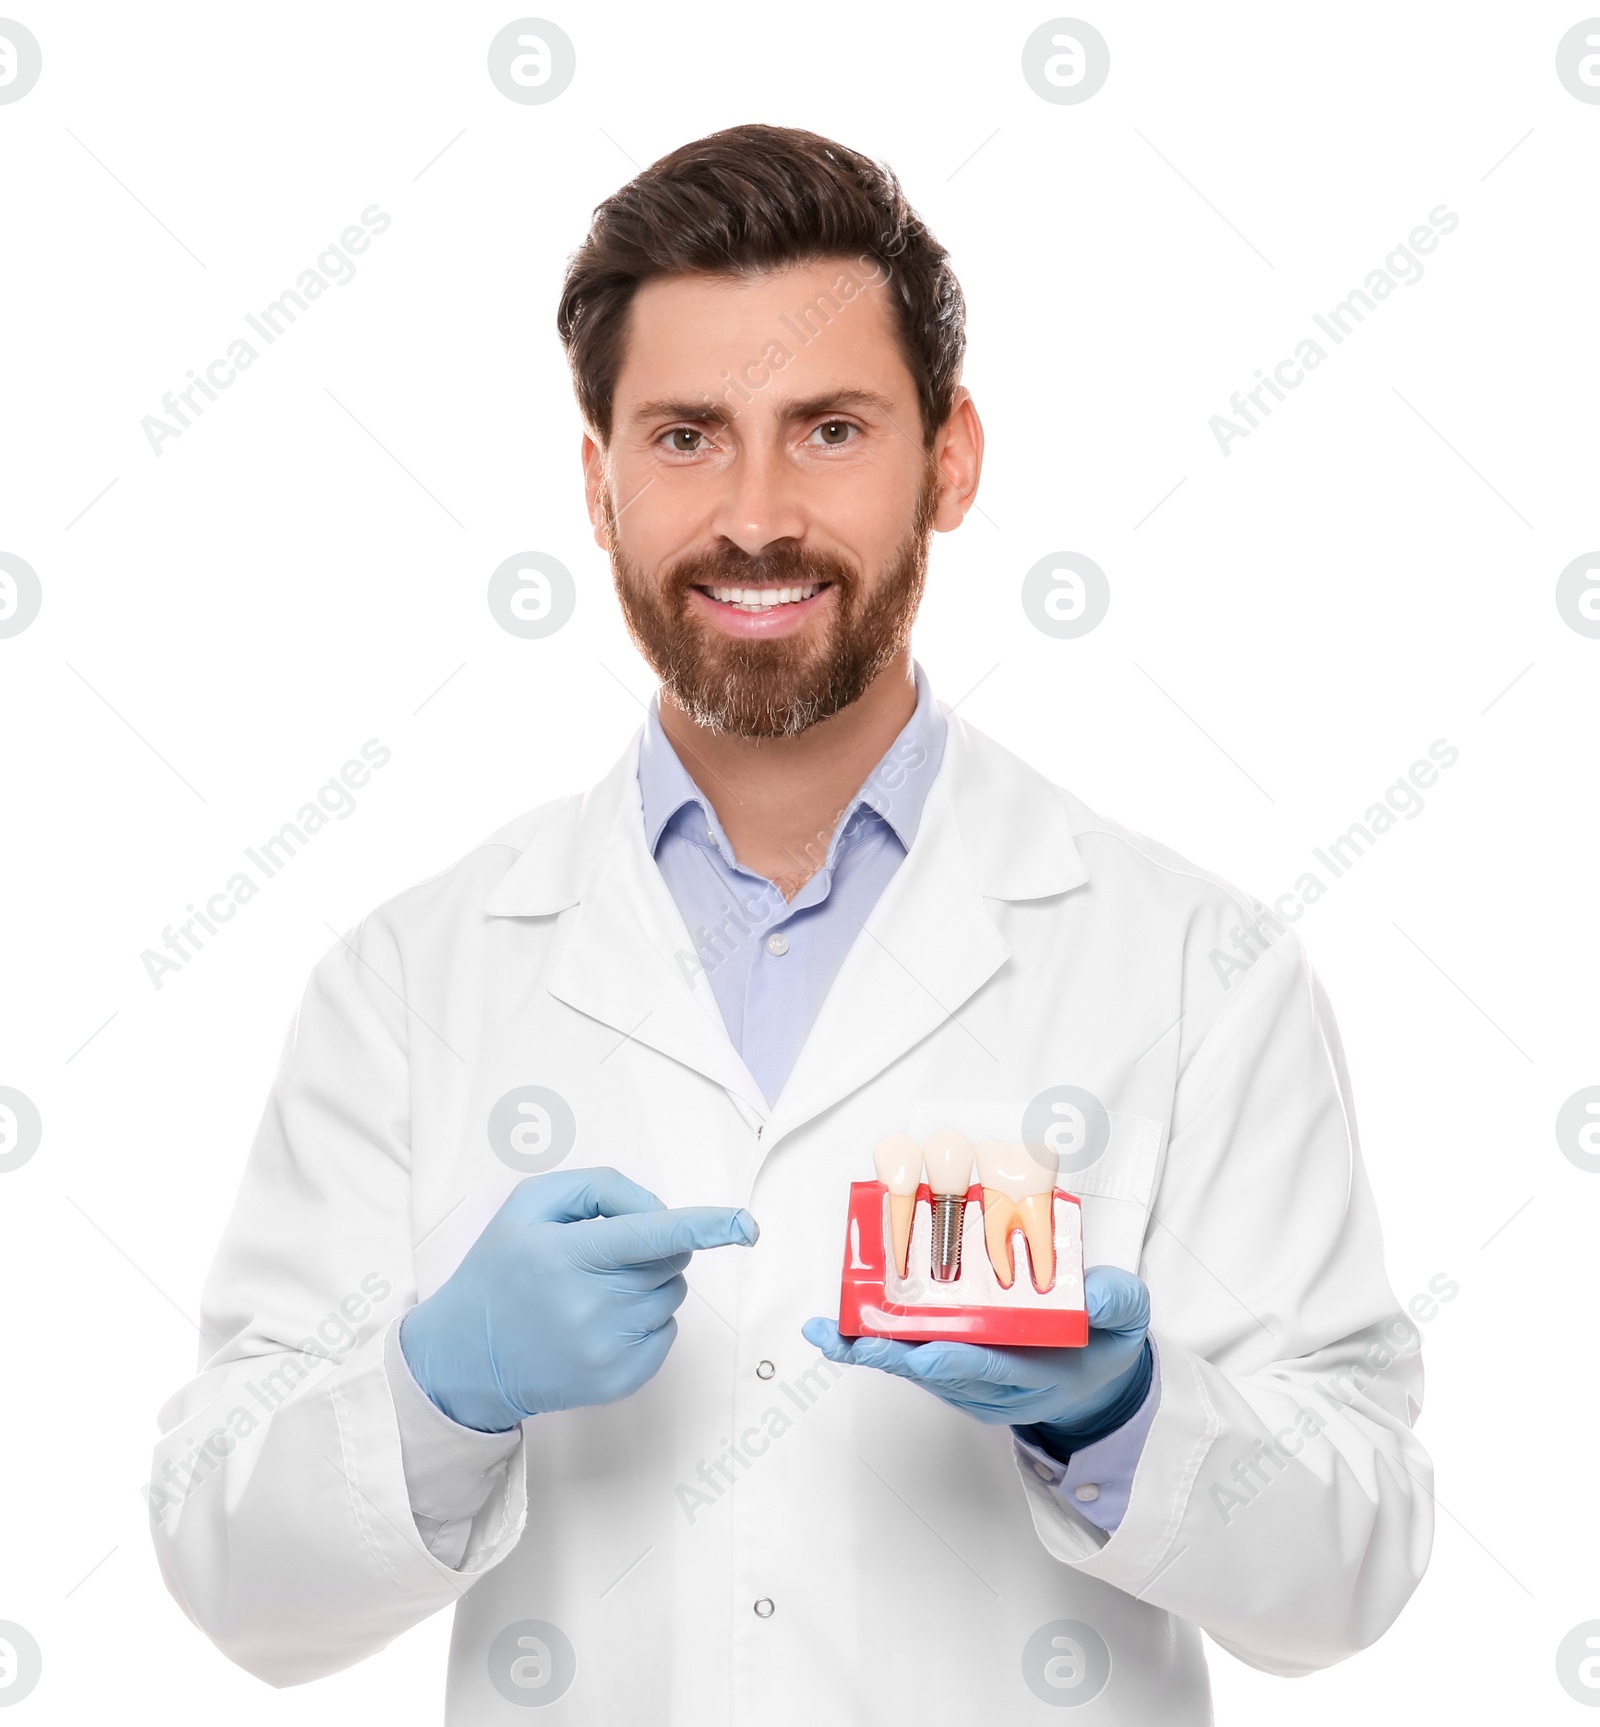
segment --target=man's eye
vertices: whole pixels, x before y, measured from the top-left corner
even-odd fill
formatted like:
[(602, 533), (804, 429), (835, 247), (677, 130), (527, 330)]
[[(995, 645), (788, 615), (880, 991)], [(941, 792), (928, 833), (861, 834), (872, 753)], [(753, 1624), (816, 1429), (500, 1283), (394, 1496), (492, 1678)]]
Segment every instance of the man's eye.
[(813, 432), (813, 437), (819, 439), (822, 444), (828, 446), (838, 446), (849, 440), (857, 429), (852, 423), (839, 420), (830, 420), (821, 423)]
[(666, 436), (673, 451), (680, 453), (696, 453), (702, 446), (703, 434), (693, 427), (678, 427), (672, 429)]

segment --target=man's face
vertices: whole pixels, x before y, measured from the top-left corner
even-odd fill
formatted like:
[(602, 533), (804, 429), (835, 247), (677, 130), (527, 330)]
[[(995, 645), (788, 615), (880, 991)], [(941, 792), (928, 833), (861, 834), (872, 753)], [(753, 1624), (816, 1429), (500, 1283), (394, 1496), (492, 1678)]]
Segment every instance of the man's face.
[(942, 518), (938, 456), (924, 445), (916, 385), (898, 346), (887, 275), (876, 263), (840, 259), (744, 278), (681, 276), (650, 281), (634, 296), (614, 398), (612, 434), (603, 452), (586, 439), (584, 456), (597, 541), (611, 553), (615, 582), (630, 632), (667, 690), (700, 725), (753, 738), (798, 733), (855, 701), (905, 643), (922, 592), (930, 532), (959, 522)]

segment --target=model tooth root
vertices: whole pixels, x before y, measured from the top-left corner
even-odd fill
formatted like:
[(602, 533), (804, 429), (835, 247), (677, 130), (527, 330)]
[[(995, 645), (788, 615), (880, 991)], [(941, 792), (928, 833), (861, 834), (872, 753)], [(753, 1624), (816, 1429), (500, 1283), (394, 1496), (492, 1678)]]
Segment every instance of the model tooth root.
[(1042, 1292), (1053, 1284), (1055, 1276), (1054, 1208), (1053, 1192), (1027, 1197), (1019, 1206), (1019, 1223), (1027, 1243), (1031, 1274), (1036, 1288)]
[(877, 1178), (887, 1190), (890, 1225), (890, 1247), (896, 1268), (902, 1279), (907, 1275), (910, 1242), (915, 1213), (916, 1193), (922, 1178), (922, 1152), (916, 1141), (905, 1133), (892, 1133), (879, 1141), (873, 1150)]
[(1009, 1290), (1016, 1276), (1011, 1240), (1012, 1231), (1018, 1224), (1015, 1205), (1006, 1195), (986, 1187), (984, 1193), (985, 1240), (989, 1258), (1000, 1286)]
[(908, 1273), (909, 1251), (915, 1215), (916, 1200), (915, 1194), (905, 1195), (890, 1193), (888, 1199), (890, 1222), (890, 1240), (894, 1265), (900, 1277), (904, 1279)]

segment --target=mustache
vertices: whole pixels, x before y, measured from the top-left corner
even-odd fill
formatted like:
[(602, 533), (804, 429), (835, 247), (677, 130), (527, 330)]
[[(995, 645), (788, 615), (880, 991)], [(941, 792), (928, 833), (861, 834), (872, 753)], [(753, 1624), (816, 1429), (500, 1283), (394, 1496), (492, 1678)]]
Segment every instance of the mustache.
[(799, 585), (820, 581), (852, 592), (859, 584), (859, 575), (853, 566), (837, 555), (803, 547), (798, 541), (780, 541), (752, 556), (730, 542), (680, 559), (663, 571), (663, 583), (668, 592), (680, 595), (689, 588), (706, 586)]

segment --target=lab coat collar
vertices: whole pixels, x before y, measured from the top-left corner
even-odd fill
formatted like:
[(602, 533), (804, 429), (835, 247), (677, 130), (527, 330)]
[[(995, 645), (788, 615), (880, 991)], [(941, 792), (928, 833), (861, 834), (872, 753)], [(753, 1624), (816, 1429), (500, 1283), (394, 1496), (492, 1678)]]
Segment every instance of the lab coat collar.
[(1011, 954), (984, 902), (1046, 898), (1082, 886), (1088, 876), (1073, 840), (1065, 795), (1034, 770), (954, 715), (948, 715), (947, 746), (911, 848), (853, 945), (781, 1093), (770, 1109), (729, 1040), (687, 930), (647, 846), (636, 771), (641, 735), (592, 791), (534, 811), (501, 836), (522, 849), (484, 905), (489, 916), (539, 917), (579, 908), (548, 985), (553, 995), (617, 1031), (699, 1071), (740, 1100), (748, 1117), (764, 1122), (763, 1149), (872, 1079), (959, 1010)]

